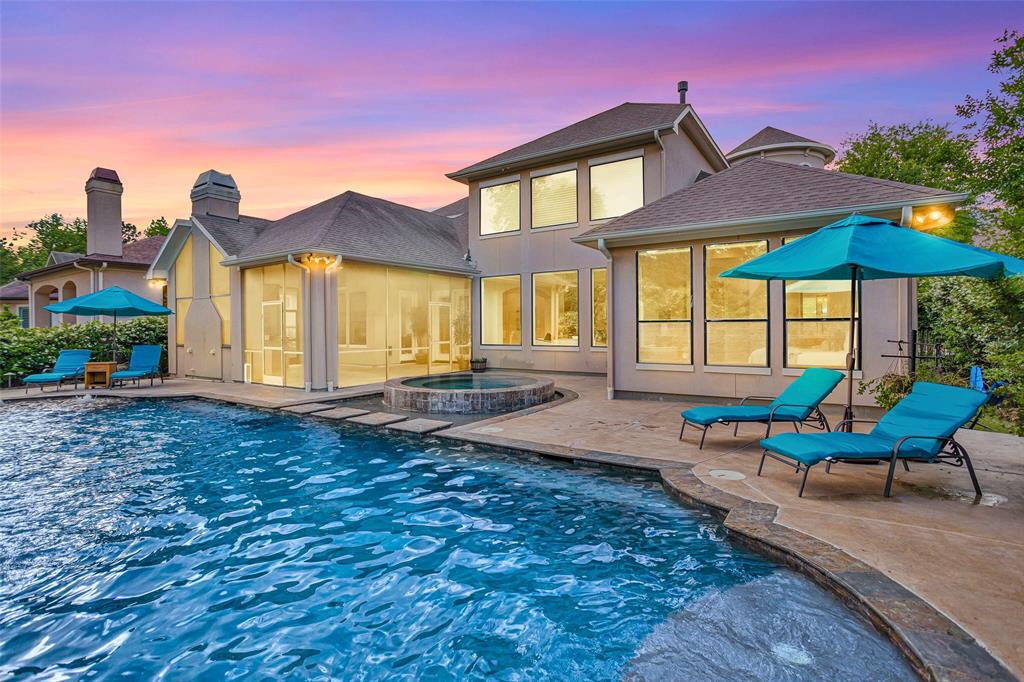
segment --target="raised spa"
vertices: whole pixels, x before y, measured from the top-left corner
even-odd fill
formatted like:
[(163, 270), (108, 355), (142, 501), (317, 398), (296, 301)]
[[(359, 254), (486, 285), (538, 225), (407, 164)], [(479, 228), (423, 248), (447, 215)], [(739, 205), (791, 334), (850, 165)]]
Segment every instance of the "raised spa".
[(416, 412), (457, 414), (498, 413), (521, 409), (548, 401), (555, 395), (554, 382), (547, 378), (505, 374), (487, 373), (483, 374), (460, 374), (392, 380), (385, 384), (384, 403), (392, 408)]

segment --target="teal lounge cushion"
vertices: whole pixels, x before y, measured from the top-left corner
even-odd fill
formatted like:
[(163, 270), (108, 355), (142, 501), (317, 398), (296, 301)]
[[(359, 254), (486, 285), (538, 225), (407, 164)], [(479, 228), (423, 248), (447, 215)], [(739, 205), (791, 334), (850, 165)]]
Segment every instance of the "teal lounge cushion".
[[(771, 411), (771, 407), (766, 405), (738, 405), (734, 406), (703, 406), (689, 409), (682, 412), (681, 416), (688, 421), (705, 426), (710, 424), (726, 422), (753, 422), (768, 421)], [(773, 419), (779, 421), (801, 421), (806, 418), (809, 409), (800, 407), (780, 407), (775, 413)]]
[(155, 374), (155, 370), (123, 370), (115, 372), (110, 375), (110, 379), (127, 379), (148, 377)]
[(73, 378), (78, 375), (75, 373), (54, 373), (42, 373), (30, 375), (23, 378), (23, 383), (55, 383), (67, 378)]
[[(770, 451), (790, 458), (808, 466), (816, 464), (829, 458), (838, 459), (889, 459), (896, 441), (870, 434), (839, 432), (804, 434), (787, 433), (760, 440), (761, 446)], [(915, 445), (913, 441), (909, 441), (900, 448), (900, 457), (923, 458), (931, 458), (931, 453), (923, 447), (929, 441), (918, 441), (921, 445)]]

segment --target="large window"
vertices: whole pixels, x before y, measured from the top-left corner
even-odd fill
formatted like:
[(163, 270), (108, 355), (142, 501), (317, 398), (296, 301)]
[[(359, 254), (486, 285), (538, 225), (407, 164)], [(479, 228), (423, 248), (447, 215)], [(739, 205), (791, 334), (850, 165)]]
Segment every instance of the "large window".
[(486, 345), (521, 345), (521, 299), (519, 275), (481, 278), (481, 344)]
[(569, 170), (531, 178), (531, 228), (537, 228), (577, 223), (577, 171)]
[[(817, 367), (846, 368), (846, 355), (849, 351), (850, 281), (801, 280), (785, 282), (785, 296), (784, 300), (786, 367), (798, 368)], [(800, 237), (783, 239), (784, 245)], [(858, 319), (856, 333), (860, 334)]]
[(692, 308), (691, 291), (692, 273), (691, 268), (692, 254), (690, 248), (672, 248), (637, 251), (638, 313), (637, 342), (637, 361), (643, 363), (692, 365)]
[(337, 277), (338, 333), (338, 386), (352, 386), (381, 382), (391, 378), (450, 372), (468, 368), (470, 352), (470, 282), (468, 278), (447, 276), (353, 261), (344, 263)]
[(578, 271), (560, 271), (559, 272), (535, 273), (533, 278), (533, 346), (578, 346)]
[(591, 295), (592, 313), (591, 317), (592, 331), (591, 346), (596, 347), (608, 347), (607, 300), (607, 268), (596, 268), (591, 270)]
[(305, 386), (303, 361), (302, 312), (302, 283), (303, 271), (296, 266), (277, 264), (243, 270), (244, 311), (243, 316), (245, 369), (247, 379), (252, 382), (301, 388)]
[(231, 344), (231, 312), (230, 289), (230, 269), (220, 264), (223, 259), (222, 254), (210, 243), (209, 248), (209, 284), (211, 301), (216, 309), (221, 320), (221, 342), (224, 347)]
[(620, 216), (643, 206), (644, 201), (643, 180), (643, 157), (638, 157), (625, 160), (593, 165), (590, 168), (590, 220), (598, 220)]
[(175, 316), (176, 344), (182, 346), (185, 342), (185, 321), (193, 295), (193, 261), (192, 236), (189, 234), (175, 262)]
[(480, 235), (487, 235), (518, 231), (520, 227), (520, 182), (516, 181), (480, 188)]
[(767, 252), (767, 241), (751, 241), (705, 246), (705, 361), (707, 365), (767, 367), (768, 361), (768, 290), (766, 281), (728, 278), (721, 278), (720, 274)]

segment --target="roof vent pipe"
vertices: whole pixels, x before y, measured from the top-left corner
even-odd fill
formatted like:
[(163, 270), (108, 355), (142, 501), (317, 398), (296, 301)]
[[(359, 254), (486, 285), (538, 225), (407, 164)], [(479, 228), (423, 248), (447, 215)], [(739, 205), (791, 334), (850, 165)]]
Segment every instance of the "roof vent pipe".
[(686, 95), (688, 88), (688, 81), (679, 81), (677, 85), (677, 89), (679, 94), (679, 100), (680, 104), (686, 104)]

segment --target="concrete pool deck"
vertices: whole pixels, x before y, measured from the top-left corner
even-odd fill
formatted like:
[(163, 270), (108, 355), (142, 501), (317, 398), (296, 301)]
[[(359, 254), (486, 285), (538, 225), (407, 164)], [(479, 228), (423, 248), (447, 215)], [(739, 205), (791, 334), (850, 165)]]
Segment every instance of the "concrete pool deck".
[[(712, 429), (702, 450), (697, 449), (697, 431), (679, 442), (679, 412), (693, 404), (682, 401), (606, 400), (604, 377), (555, 375), (557, 385), (569, 397), (548, 405), (439, 431), (443, 437), (514, 449), (534, 450), (580, 462), (594, 462), (660, 471), (667, 488), (685, 500), (727, 512), (726, 525), (732, 532), (789, 562), (814, 558), (826, 581), (843, 581), (866, 600), (857, 607), (898, 626), (895, 634), (913, 649), (909, 655), (925, 658), (928, 675), (941, 679), (997, 679), (1006, 674), (973, 655), (970, 641), (954, 633), (940, 613), (973, 637), (1013, 674), (1024, 678), (1024, 487), (1024, 439), (978, 431), (962, 431), (959, 438), (971, 453), (985, 497), (976, 502), (966, 470), (945, 466), (912, 464), (910, 473), (898, 469), (892, 498), (882, 497), (885, 467), (840, 465), (829, 475), (812, 469), (804, 498), (797, 497), (798, 477), (784, 465), (768, 460), (762, 477), (756, 477), (761, 426), (742, 426), (738, 439), (725, 427)], [(268, 408), (323, 402), (325, 409), (342, 406), (338, 401), (380, 392), (380, 385), (327, 393), (306, 393), (295, 389), (174, 379), (161, 386), (90, 392), (121, 397), (197, 397)], [(0, 392), (0, 400), (26, 398), (23, 388)], [(918, 610), (913, 594), (940, 612)], [(66, 390), (42, 395), (66, 397), (74, 393)], [(825, 410), (833, 422), (840, 410)], [(946, 637), (934, 636), (945, 628)]]

